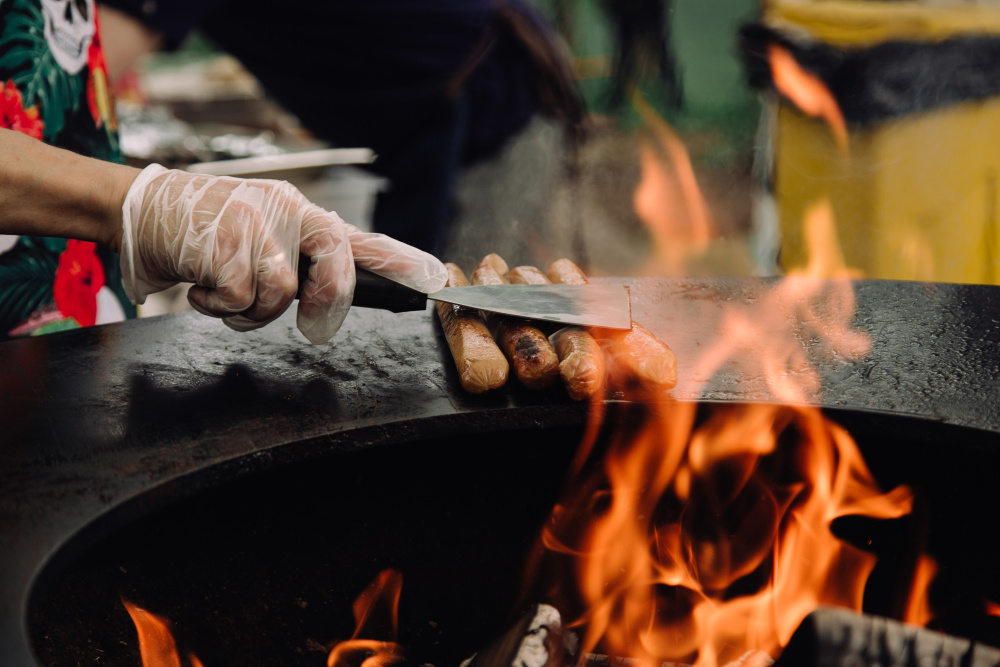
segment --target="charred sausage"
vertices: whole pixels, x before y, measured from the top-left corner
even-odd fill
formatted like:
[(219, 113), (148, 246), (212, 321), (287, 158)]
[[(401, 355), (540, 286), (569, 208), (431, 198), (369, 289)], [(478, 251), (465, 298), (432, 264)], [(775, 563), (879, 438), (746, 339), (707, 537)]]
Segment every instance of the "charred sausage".
[[(543, 389), (553, 384), (559, 373), (559, 360), (554, 349), (543, 332), (536, 327), (520, 319), (486, 314), (485, 319), (520, 382), (529, 389), (536, 390)], [(498, 255), (488, 255), (477, 266), (473, 272), (473, 285), (498, 285), (507, 283), (503, 275), (498, 269), (506, 269), (506, 264)]]

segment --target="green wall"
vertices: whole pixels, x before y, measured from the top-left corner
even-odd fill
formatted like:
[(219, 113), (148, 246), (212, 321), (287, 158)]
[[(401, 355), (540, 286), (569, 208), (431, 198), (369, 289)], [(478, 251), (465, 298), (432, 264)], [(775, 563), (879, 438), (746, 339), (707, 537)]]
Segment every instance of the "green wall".
[[(671, 41), (679, 66), (684, 107), (679, 113), (661, 108), (661, 112), (680, 127), (710, 125), (743, 132), (756, 121), (757, 108), (756, 97), (747, 85), (738, 51), (738, 28), (745, 22), (754, 20), (759, 12), (759, 0), (673, 0)], [(578, 64), (594, 64), (603, 57), (605, 67), (609, 65), (614, 49), (612, 34), (599, 0), (536, 0), (537, 5), (551, 17), (570, 45)], [(599, 68), (591, 67), (578, 83), (591, 111), (606, 114), (611, 80), (603, 76), (592, 77)], [(647, 82), (639, 87), (648, 91), (652, 86)]]

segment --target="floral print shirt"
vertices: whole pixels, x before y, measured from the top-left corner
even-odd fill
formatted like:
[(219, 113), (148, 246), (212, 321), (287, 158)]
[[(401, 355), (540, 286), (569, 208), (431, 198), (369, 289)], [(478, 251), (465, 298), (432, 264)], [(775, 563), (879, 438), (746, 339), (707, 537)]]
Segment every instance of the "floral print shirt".
[[(60, 147), (99, 159), (122, 162), (98, 28), (97, 8), (94, 0), (0, 0), (0, 127), (9, 128)], [(51, 332), (131, 317), (136, 313), (122, 290), (117, 257), (107, 249), (88, 242), (49, 238), (0, 235), (0, 339)]]

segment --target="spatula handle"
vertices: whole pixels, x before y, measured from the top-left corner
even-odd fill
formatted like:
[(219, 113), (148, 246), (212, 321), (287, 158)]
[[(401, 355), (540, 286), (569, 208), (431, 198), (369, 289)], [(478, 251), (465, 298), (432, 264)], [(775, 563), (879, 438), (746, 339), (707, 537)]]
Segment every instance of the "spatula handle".
[(356, 268), (356, 283), (352, 303), (353, 307), (375, 308), (397, 312), (417, 311), (426, 309), (428, 295), (363, 269)]
[[(425, 310), (427, 302), (427, 296), (423, 293), (363, 269), (356, 267), (356, 284), (352, 302), (352, 306), (357, 307), (381, 309), (393, 312), (404, 312)], [(300, 287), (308, 279), (309, 261), (308, 257), (300, 256), (299, 261), (298, 275)]]

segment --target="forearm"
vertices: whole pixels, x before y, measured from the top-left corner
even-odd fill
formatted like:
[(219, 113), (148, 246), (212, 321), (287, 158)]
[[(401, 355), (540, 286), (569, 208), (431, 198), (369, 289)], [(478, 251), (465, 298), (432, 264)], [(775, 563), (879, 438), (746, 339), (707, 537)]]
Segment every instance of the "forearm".
[(140, 170), (94, 159), (50, 146), (14, 131), (0, 128), (0, 233), (71, 238), (102, 243), (117, 251), (120, 245), (121, 229), (121, 208), (130, 185)]

